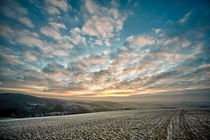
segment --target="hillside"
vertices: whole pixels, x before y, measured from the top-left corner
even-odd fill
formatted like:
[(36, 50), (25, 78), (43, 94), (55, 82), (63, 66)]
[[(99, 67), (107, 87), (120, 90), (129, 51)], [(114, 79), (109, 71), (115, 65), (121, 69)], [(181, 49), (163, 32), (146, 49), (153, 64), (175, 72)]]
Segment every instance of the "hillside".
[(26, 117), (45, 116), (58, 115), (75, 114), (92, 112), (105, 111), (117, 110), (128, 109), (125, 105), (119, 103), (103, 101), (99, 102), (95, 101), (96, 102), (80, 101), (73, 101), (56, 99), (46, 98), (41, 98), (23, 94), (2, 93), (4, 94), (0, 94), (0, 117)]

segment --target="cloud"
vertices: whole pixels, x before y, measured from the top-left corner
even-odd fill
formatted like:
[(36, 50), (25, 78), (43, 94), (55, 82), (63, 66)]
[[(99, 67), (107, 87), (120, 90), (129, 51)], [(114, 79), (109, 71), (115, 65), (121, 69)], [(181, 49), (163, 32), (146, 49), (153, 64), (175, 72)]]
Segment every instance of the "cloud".
[(68, 52), (61, 50), (57, 50), (53, 52), (54, 55), (59, 56), (69, 56), (69, 52)]
[(18, 59), (19, 58), (18, 53), (11, 49), (4, 46), (0, 46), (0, 57), (3, 57), (3, 59)]
[(18, 20), (20, 20), (20, 22), (32, 28), (33, 26), (34, 28), (34, 26), (29, 18), (23, 17), (22, 17)]
[(189, 40), (185, 40), (181, 42), (181, 46), (183, 47), (187, 47), (191, 45), (191, 42)]
[(102, 40), (95, 40), (94, 44), (97, 45), (103, 45), (103, 44)]
[(90, 0), (86, 1), (85, 2), (85, 7), (89, 14), (89, 18), (86, 21), (81, 30), (82, 30), (83, 34), (96, 37), (99, 39), (102, 39), (107, 46), (110, 46), (110, 39), (114, 37), (119, 34), (120, 31), (122, 30), (123, 24), (127, 17), (127, 15), (119, 12), (118, 9), (112, 8), (109, 9), (105, 7), (99, 7), (97, 4)]
[(106, 67), (107, 61), (106, 57), (105, 56), (95, 55), (89, 55), (87, 56), (83, 56), (78, 59), (71, 62), (70, 62), (68, 67), (69, 71), (74, 73), (81, 72), (85, 72), (89, 73), (97, 71), (99, 71), (104, 68)]
[(37, 60), (36, 53), (34, 53), (30, 51), (26, 51), (25, 50), (24, 55), (26, 58), (26, 62), (27, 60), (32, 61), (36, 61)]
[(80, 59), (85, 62), (85, 64), (89, 66), (98, 65), (99, 64), (100, 65), (104, 65), (105, 64), (107, 60), (105, 56), (97, 55), (91, 55), (83, 57)]
[(48, 27), (42, 27), (40, 30), (43, 35), (44, 33), (44, 35), (52, 38), (56, 40), (60, 40), (62, 38), (59, 32), (52, 28)]
[(104, 70), (99, 70), (101, 71), (93, 72), (91, 75), (92, 79), (96, 82), (100, 82), (104, 83), (110, 76), (110, 73), (108, 71)]
[(9, 1), (5, 3), (3, 3), (0, 7), (1, 14), (2, 13), (6, 16), (17, 20), (22, 23), (32, 28), (34, 27), (34, 23), (33, 25), (32, 22), (28, 17), (25, 16), (28, 16), (28, 12), (26, 8), (20, 7), (22, 6), (18, 3), (14, 1)]
[(44, 43), (40, 38), (39, 40), (39, 36), (38, 34), (34, 32), (30, 32), (29, 30), (25, 30), (18, 32), (18, 34), (16, 36), (16, 41), (30, 47), (34, 47), (36, 46), (40, 48), (42, 48), (44, 44)]
[[(184, 48), (189, 47), (192, 45), (192, 41), (189, 40), (185, 37), (179, 38), (181, 37), (175, 36), (176, 37), (171, 37), (167, 38), (167, 35), (166, 37), (165, 35), (163, 40), (161, 40), (160, 44), (162, 44), (163, 45), (162, 50), (169, 51), (167, 52), (171, 51), (169, 52), (175, 52), (179, 51)], [(173, 49), (170, 48), (173, 47)]]
[(53, 63), (50, 63), (46, 65), (42, 70), (43, 72), (48, 73), (53, 73), (61, 71), (64, 67), (62, 65)]
[(1, 57), (2, 61), (2, 62), (6, 63), (8, 66), (9, 67), (11, 65), (23, 65), (24, 63), (23, 62), (19, 60), (19, 56), (14, 54), (2, 54), (0, 55), (2, 58)]
[(50, 43), (48, 42), (46, 47), (45, 45), (45, 48), (50, 50), (51, 51), (56, 50), (63, 49), (63, 51), (66, 51), (71, 49), (74, 48), (74, 45), (70, 44), (72, 43), (64, 42), (59, 42), (59, 41), (56, 43)]
[(156, 30), (155, 28), (155, 33), (158, 34), (161, 32), (161, 29), (157, 28)]
[[(197, 67), (199, 68), (193, 67), (178, 67), (174, 68), (169, 71), (160, 73), (151, 79), (149, 81), (147, 85), (149, 85), (150, 86), (146, 88), (152, 88), (159, 89), (163, 88), (167, 89), (171, 89), (175, 90), (176, 88), (187, 89), (187, 88), (190, 84), (190, 87), (196, 87), (196, 83), (203, 83), (203, 87), (207, 87), (208, 79), (210, 78), (206, 72), (207, 72), (209, 68), (210, 67), (206, 65), (203, 67), (204, 66)], [(200, 79), (201, 75), (205, 75), (207, 76), (206, 79)]]
[(58, 8), (51, 6), (50, 5), (47, 9), (47, 12), (50, 14), (60, 14), (59, 10), (58, 9)]
[(9, 43), (16, 44), (17, 42), (25, 45), (30, 47), (34, 47), (36, 46), (41, 48), (44, 44), (44, 42), (40, 39), (39, 38), (39, 34), (35, 33), (37, 32), (32, 32), (28, 30), (24, 29), (25, 30), (13, 29), (10, 27), (6, 25), (5, 26), (1, 26), (2, 30), (0, 32), (0, 36), (2, 36), (6, 38), (11, 42)]
[(57, 29), (67, 29), (65, 25), (64, 24), (53, 22), (48, 23), (54, 28)]
[(23, 36), (25, 37), (21, 37), (17, 39), (17, 42), (21, 43), (27, 46), (32, 47), (36, 46), (41, 47), (43, 46), (43, 44), (42, 40), (36, 38), (31, 36)]
[(83, 33), (87, 34), (91, 36), (95, 36), (100, 37), (103, 39), (108, 39), (112, 37), (113, 37), (113, 35), (114, 27), (112, 23), (115, 21), (109, 17), (101, 17), (103, 18), (96, 16), (94, 16), (86, 22), (82, 29)]
[(126, 40), (129, 46), (129, 47), (134, 48), (138, 47), (139, 48), (146, 46), (150, 45), (148, 46), (155, 45), (156, 41), (155, 40), (152, 36), (146, 35), (142, 35), (137, 37), (131, 36), (126, 39)]
[(186, 22), (191, 14), (191, 12), (189, 12), (185, 14), (184, 17), (179, 20), (180, 23), (182, 23)]
[(57, 8), (59, 8), (66, 12), (68, 9), (68, 8), (72, 8), (70, 7), (69, 6), (66, 0), (46, 0), (46, 3), (50, 5), (51, 5), (50, 10), (48, 8), (48, 13), (52, 14), (56, 14), (54, 13), (59, 14), (59, 12)]
[(10, 17), (15, 19), (19, 19), (18, 18), (23, 16), (28, 15), (28, 13), (27, 9), (23, 7), (16, 1), (8, 1), (4, 3), (4, 2), (0, 5), (0, 9), (1, 13), (3, 13), (5, 16)]
[(98, 13), (100, 9), (97, 4), (96, 4), (91, 0), (87, 0), (89, 1), (85, 1), (85, 7), (90, 14)]
[[(109, 73), (115, 74), (111, 76), (113, 76), (118, 82), (113, 83), (112, 87), (132, 89), (138, 89), (137, 93), (144, 91), (148, 91), (154, 87), (157, 91), (161, 89), (160, 87), (164, 88), (168, 90), (173, 90), (178, 87), (184, 89), (188, 86), (193, 84), (188, 82), (182, 86), (178, 85), (186, 81), (188, 78), (183, 75), (183, 72), (177, 70), (182, 66), (186, 67), (191, 60), (195, 64), (192, 69), (188, 69), (189, 75), (191, 75), (192, 70), (196, 68), (195, 66), (199, 64), (197, 55), (203, 53), (201, 50), (202, 47), (196, 47), (198, 42), (197, 41), (189, 40), (186, 38), (181, 38), (177, 36), (168, 36), (162, 28), (161, 31), (165, 33), (160, 37), (152, 34), (145, 34), (138, 36), (129, 36), (123, 46), (112, 54), (117, 55), (112, 58), (111, 62), (108, 68)], [(183, 53), (179, 50), (187, 49), (191, 51)], [(198, 76), (205, 75), (200, 73)], [(197, 81), (201, 81), (198, 78)]]
[(13, 36), (15, 35), (15, 31), (10, 27), (7, 25), (1, 25), (0, 28), (0, 36), (5, 37), (9, 39)]
[(80, 72), (84, 72), (86, 68), (86, 65), (85, 64), (78, 61), (73, 61), (69, 63), (68, 70), (71, 72), (77, 72), (75, 73)]
[(80, 43), (81, 43), (85, 44), (86, 42), (86, 38), (82, 36), (81, 31), (80, 29), (76, 27), (77, 28), (73, 28), (70, 32), (71, 32), (71, 37), (69, 37), (69, 39), (73, 44), (78, 45)]
[(179, 61), (184, 59), (187, 57), (184, 55), (176, 54), (164, 52), (157, 52), (159, 53), (154, 53), (149, 55), (149, 57), (153, 59), (154, 61), (159, 60), (164, 60), (166, 62), (172, 63), (176, 63), (176, 60), (180, 60)]
[(163, 45), (168, 45), (172, 43), (177, 43), (179, 39), (179, 37), (174, 37), (169, 39), (168, 39), (165, 41)]

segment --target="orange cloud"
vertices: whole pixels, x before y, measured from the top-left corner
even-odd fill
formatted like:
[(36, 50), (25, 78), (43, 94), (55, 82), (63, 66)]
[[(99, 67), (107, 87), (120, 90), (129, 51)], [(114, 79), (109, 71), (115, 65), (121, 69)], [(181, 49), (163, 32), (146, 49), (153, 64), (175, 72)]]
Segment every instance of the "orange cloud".
[(112, 96), (116, 97), (129, 96), (131, 92), (135, 92), (132, 90), (127, 90), (121, 89), (123, 90), (119, 89), (113, 89), (109, 90), (105, 90), (97, 94), (96, 93), (96, 97), (107, 97)]

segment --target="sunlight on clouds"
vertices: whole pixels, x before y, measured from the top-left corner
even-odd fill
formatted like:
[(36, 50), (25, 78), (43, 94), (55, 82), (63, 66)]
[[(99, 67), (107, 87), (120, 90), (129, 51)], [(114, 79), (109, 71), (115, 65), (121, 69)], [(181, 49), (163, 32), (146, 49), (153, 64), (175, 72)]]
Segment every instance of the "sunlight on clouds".
[(21, 17), (23, 18), (20, 18), (20, 23), (21, 21), (24, 25), (25, 24), (30, 27), (34, 27), (34, 26), (31, 21), (31, 20), (25, 17)]
[(53, 6), (54, 6), (63, 10), (63, 11), (67, 11), (68, 7), (68, 4), (66, 0), (46, 0), (46, 2)]
[(57, 40), (60, 40), (61, 39), (61, 35), (59, 34), (60, 33), (55, 30), (51, 28), (47, 27), (43, 27), (40, 29), (41, 33), (42, 33), (47, 36), (51, 37)]
[(65, 51), (61, 50), (58, 50), (52, 53), (55, 55), (60, 56), (69, 56), (69, 53)]
[(131, 92), (132, 94), (133, 90), (128, 90), (124, 89), (126, 90), (120, 89), (113, 89), (111, 90), (106, 90), (102, 91), (97, 94), (96, 93), (96, 97), (110, 97), (108, 96), (114, 97), (112, 96), (118, 97), (129, 96)]
[(98, 94), (94, 97), (126, 97), (130, 95), (131, 94), (115, 94), (117, 93), (110, 94), (104, 93), (102, 94)]
[(82, 30), (83, 34), (87, 34), (88, 35), (97, 37), (99, 40), (103, 40), (104, 44), (108, 46), (110, 46), (110, 39), (114, 37), (119, 34), (120, 31), (122, 30), (123, 24), (126, 19), (128, 15), (119, 12), (118, 9), (112, 8), (108, 9), (107, 7), (101, 7), (92, 1), (88, 0), (89, 1), (85, 1), (85, 7), (88, 12), (89, 12), (90, 16), (90, 18), (86, 21), (81, 30)]

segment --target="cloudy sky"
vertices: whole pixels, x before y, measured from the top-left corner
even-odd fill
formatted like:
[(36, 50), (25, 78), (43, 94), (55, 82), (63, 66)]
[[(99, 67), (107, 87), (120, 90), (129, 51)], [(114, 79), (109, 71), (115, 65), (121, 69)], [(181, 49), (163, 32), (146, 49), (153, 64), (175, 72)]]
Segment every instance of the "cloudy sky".
[(139, 94), (150, 94), (169, 93), (188, 90), (193, 91), (197, 91), (210, 88), (210, 25), (208, 19), (210, 19), (210, 4), (208, 0), (144, 0), (39, 0), (0, 0), (0, 92), (16, 92), (51, 97), (87, 98), (92, 97), (124, 97), (135, 96)]

